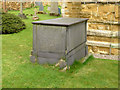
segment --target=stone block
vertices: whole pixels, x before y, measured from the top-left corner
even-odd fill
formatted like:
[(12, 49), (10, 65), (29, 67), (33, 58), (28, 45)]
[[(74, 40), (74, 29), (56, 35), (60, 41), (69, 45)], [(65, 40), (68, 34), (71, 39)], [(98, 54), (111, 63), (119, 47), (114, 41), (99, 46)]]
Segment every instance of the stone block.
[(120, 27), (120, 25), (113, 25), (101, 23), (89, 23), (88, 25), (88, 29), (90, 29), (101, 30), (99, 29), (103, 30), (116, 31), (118, 31)]
[(31, 56), (30, 59), (31, 62), (34, 63), (36, 62), (36, 57), (35, 56)]
[(92, 41), (96, 41), (100, 42), (98, 41), (103, 42), (115, 43), (119, 43), (118, 42), (119, 39), (117, 38), (105, 37), (92, 36), (87, 36), (87, 40)]
[[(97, 47), (93, 46), (88, 46), (88, 51), (89, 53), (102, 54), (106, 54), (106, 55), (110, 54), (110, 48), (108, 47), (103, 47), (95, 46)], [(111, 48), (111, 55), (119, 55), (120, 50), (116, 48)]]

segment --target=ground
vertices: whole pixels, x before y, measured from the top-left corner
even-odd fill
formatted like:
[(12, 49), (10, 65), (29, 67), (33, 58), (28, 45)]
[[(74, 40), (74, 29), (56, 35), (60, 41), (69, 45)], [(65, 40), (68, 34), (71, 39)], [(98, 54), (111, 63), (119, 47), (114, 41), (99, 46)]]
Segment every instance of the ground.
[[(54, 66), (46, 65), (32, 64), (30, 61), (30, 55), (32, 48), (32, 34), (33, 36), (32, 29), (32, 16), (26, 16), (29, 18), (22, 20), (26, 23), (27, 27), (26, 29), (18, 33), (12, 34), (2, 35), (2, 80), (2, 84), (3, 88), (117, 88), (118, 86), (118, 61), (110, 60), (97, 59), (91, 56), (86, 63), (82, 64), (79, 62), (75, 62), (75, 63), (71, 68), (69, 71), (63, 72), (61, 72), (57, 69), (59, 68), (54, 68)], [(40, 18), (40, 20), (52, 19), (53, 18), (59, 18), (55, 16), (43, 15), (38, 15)], [(28, 9), (24, 10), (24, 13), (27, 14), (33, 14), (34, 12), (34, 8), (30, 8), (32, 9)], [(12, 13), (18, 15), (19, 11), (9, 11), (9, 13)]]

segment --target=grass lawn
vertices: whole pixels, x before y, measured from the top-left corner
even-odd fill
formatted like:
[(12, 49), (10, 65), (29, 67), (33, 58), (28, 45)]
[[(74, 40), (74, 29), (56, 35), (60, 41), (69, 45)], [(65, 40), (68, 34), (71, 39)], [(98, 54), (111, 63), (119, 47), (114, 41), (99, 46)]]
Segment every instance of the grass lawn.
[[(96, 59), (92, 57), (90, 57), (88, 61), (86, 63), (82, 64), (79, 62), (75, 62), (75, 64), (71, 66), (71, 67), (70, 71), (65, 72), (61, 72), (57, 69), (55, 68), (54, 70), (53, 66), (46, 65), (32, 64), (30, 61), (30, 55), (32, 48), (32, 34), (33, 36), (32, 29), (32, 16), (28, 16), (28, 19), (22, 20), (26, 23), (27, 27), (26, 29), (18, 33), (12, 34), (2, 35), (2, 80), (3, 78), (2, 83), (3, 88), (117, 88), (118, 86), (118, 61), (108, 60)], [(48, 19), (59, 18), (55, 16), (43, 15), (38, 15), (40, 18), (40, 20), (44, 20)], [(34, 12), (34, 8), (29, 9), (24, 10), (25, 15), (26, 14), (29, 13), (33, 14)], [(12, 13), (18, 15), (19, 11), (9, 11), (9, 13)]]

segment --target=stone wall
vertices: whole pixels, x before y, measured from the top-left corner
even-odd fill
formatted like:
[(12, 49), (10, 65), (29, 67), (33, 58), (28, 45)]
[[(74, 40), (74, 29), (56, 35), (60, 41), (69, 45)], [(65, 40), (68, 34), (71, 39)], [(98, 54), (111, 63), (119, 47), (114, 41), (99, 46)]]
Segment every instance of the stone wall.
[[(6, 2), (7, 11), (8, 10), (20, 10), (20, 3), (18, 2)], [(23, 2), (23, 9), (28, 8), (34, 7), (34, 2)], [(48, 0), (43, 0), (43, 6), (49, 5), (50, 7), (51, 3), (49, 2), (46, 1)], [(3, 2), (1, 0), (0, 2), (0, 8), (2, 8), (2, 6)], [(59, 2), (58, 5), (61, 6), (62, 4), (62, 2)]]
[[(6, 6), (7, 10), (20, 10), (20, 3), (18, 2), (6, 2)], [(33, 2), (23, 2), (23, 9), (26, 8), (31, 8), (33, 5), (32, 6)], [(2, 7), (3, 2), (0, 1), (0, 7)]]
[(119, 44), (118, 41), (120, 37), (118, 34), (120, 31), (120, 13), (118, 10), (120, 6), (120, 4), (116, 2), (104, 2), (94, 3), (86, 2), (88, 3), (80, 2), (64, 2), (63, 4), (62, 11), (63, 17), (80, 18), (89, 18), (88, 24), (87, 39), (87, 43), (89, 47), (89, 52), (93, 53), (108, 54), (118, 55), (119, 48), (118, 45)]

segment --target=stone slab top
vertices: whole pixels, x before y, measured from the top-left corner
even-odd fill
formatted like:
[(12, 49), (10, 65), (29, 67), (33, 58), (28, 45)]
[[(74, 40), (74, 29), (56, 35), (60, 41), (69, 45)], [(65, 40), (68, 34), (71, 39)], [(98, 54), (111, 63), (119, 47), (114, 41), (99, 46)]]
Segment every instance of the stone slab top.
[(38, 21), (32, 22), (32, 24), (38, 24), (43, 25), (47, 25), (60, 26), (68, 26), (73, 25), (78, 23), (87, 21), (89, 19), (85, 18), (58, 18), (54, 19), (50, 19), (48, 20)]

